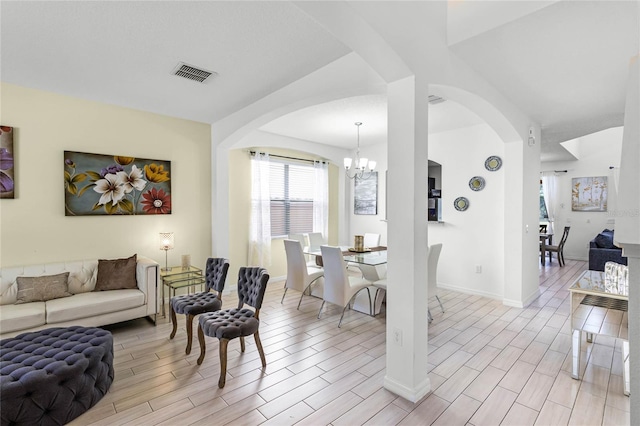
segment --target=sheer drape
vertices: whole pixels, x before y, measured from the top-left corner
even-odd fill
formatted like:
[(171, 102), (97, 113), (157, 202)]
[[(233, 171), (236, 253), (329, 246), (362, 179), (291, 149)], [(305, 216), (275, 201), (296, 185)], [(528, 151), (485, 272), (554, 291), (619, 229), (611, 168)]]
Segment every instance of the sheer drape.
[(270, 174), (269, 155), (265, 153), (257, 153), (252, 157), (251, 166), (252, 179), (251, 194), (251, 216), (249, 250), (248, 261), (250, 265), (259, 266), (269, 266), (271, 262), (271, 233), (270, 200)]
[(328, 238), (328, 163), (318, 161), (314, 161), (314, 186), (313, 209), (313, 232), (321, 232), (325, 240)]
[(547, 228), (547, 233), (553, 233), (553, 226), (555, 218), (555, 205), (558, 198), (558, 184), (557, 186), (558, 179), (554, 172), (542, 172), (542, 183), (543, 195), (548, 215), (549, 224)]

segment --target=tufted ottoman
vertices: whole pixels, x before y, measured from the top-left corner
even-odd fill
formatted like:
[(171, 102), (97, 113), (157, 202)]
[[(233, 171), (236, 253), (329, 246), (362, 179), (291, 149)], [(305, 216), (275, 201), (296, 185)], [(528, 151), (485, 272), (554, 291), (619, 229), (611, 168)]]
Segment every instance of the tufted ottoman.
[(110, 332), (102, 329), (73, 326), (64, 328), (52, 328), (23, 334), (0, 341), (0, 412), (2, 425), (59, 425), (66, 424), (86, 411), (98, 402), (107, 392), (114, 378), (113, 361), (113, 339)]

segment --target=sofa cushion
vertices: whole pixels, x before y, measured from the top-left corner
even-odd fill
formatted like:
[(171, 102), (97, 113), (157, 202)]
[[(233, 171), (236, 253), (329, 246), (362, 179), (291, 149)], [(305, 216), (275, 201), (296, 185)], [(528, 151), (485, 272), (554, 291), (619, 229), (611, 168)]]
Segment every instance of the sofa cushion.
[(128, 258), (111, 260), (99, 259), (98, 264), (97, 279), (96, 286), (94, 291), (101, 291), (123, 289), (137, 289), (136, 276), (136, 254)]
[(613, 232), (606, 232), (606, 230), (596, 236), (595, 239), (596, 246), (599, 248), (605, 248), (607, 249), (616, 248), (616, 247), (613, 242)]
[(9, 333), (14, 331), (26, 329), (43, 325), (45, 324), (45, 302), (35, 302), (31, 303), (8, 305), (3, 305), (0, 311), (0, 333)]
[(46, 303), (46, 320), (48, 324), (52, 324), (105, 314), (113, 312), (116, 312), (141, 306), (145, 304), (145, 296), (143, 292), (137, 289), (122, 289), (105, 292), (89, 292), (77, 294), (67, 298), (51, 300)]
[(68, 292), (68, 281), (69, 271), (54, 275), (47, 275), (32, 277), (28, 277), (20, 276), (16, 278), (18, 288), (16, 304), (20, 304), (33, 302), (44, 301), (71, 296), (72, 294)]

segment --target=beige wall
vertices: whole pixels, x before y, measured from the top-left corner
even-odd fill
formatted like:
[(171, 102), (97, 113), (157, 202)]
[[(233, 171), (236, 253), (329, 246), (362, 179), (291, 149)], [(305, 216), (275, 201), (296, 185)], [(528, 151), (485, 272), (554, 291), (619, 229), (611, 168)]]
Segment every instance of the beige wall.
[[(164, 252), (159, 250), (158, 232), (172, 230), (175, 234), (175, 249), (168, 252), (169, 264), (179, 264), (181, 254), (190, 254), (194, 265), (203, 266), (211, 251), (211, 170), (210, 125), (88, 101), (1, 83), (1, 124), (15, 127), (14, 143), (16, 154), (17, 199), (0, 199), (0, 265), (6, 266), (81, 259), (125, 257), (135, 253), (153, 258), (164, 265)], [(63, 150), (120, 155), (171, 161), (172, 185), (172, 215), (111, 216), (86, 216), (66, 217), (64, 213)]]
[[(230, 277), (233, 277), (231, 283), (235, 282), (238, 268), (247, 264), (251, 202), (250, 203), (251, 187), (251, 174), (250, 157), (246, 149), (237, 149), (229, 151), (229, 180), (230, 184), (229, 193), (230, 237)], [(329, 170), (329, 233), (328, 240), (329, 244), (337, 244), (338, 240), (338, 167), (330, 163)], [(283, 278), (286, 274), (286, 260), (282, 238), (274, 238), (272, 242), (272, 259), (270, 265), (260, 265), (267, 268), (273, 280)], [(317, 159), (317, 158), (301, 152), (270, 147), (266, 151), (272, 154), (308, 159)]]

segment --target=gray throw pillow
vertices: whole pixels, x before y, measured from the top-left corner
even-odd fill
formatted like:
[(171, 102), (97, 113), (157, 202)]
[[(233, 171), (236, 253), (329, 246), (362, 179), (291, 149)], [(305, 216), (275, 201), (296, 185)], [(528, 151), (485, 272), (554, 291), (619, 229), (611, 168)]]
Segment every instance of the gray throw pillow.
[(43, 301), (72, 296), (68, 291), (68, 280), (69, 272), (65, 272), (59, 274), (46, 276), (28, 277), (24, 277), (20, 276), (16, 278), (18, 289), (16, 304)]
[(96, 286), (94, 291), (100, 291), (122, 289), (137, 289), (136, 270), (137, 255), (135, 254), (128, 258), (109, 260), (98, 259), (98, 266)]

